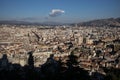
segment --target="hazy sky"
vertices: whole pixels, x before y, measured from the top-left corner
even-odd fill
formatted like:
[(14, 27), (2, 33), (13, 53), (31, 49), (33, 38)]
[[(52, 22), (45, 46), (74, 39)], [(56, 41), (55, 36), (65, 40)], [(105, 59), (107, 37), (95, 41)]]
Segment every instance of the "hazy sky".
[(74, 22), (78, 22), (90, 20), (97, 19), (105, 18), (109, 18), (114, 17), (112, 18), (120, 17), (120, 0), (0, 0), (0, 20), (22, 20), (26, 21), (43, 22)]

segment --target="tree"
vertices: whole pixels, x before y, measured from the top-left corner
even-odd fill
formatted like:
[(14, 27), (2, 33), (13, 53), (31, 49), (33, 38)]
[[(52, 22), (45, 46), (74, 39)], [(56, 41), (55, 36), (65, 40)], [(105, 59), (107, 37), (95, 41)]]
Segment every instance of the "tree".
[(28, 65), (31, 67), (29, 68), (34, 68), (34, 59), (32, 53), (33, 55), (33, 51), (31, 51), (27, 54), (29, 54), (28, 63)]

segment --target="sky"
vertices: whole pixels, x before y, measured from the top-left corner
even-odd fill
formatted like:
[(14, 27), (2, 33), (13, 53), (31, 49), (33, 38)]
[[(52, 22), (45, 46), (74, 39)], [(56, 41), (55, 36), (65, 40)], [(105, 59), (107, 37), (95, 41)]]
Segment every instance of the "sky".
[(0, 20), (17, 20), (22, 21), (39, 22), (58, 22), (65, 23), (82, 22), (97, 19), (111, 18), (115, 18), (120, 17), (120, 0), (0, 0)]

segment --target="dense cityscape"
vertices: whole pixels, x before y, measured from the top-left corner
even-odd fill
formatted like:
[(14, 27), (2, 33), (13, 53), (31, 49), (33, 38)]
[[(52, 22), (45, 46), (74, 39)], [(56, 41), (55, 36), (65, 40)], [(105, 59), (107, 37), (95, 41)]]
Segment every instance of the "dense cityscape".
[(0, 80), (120, 80), (120, 0), (0, 0)]
[[(51, 26), (33, 26), (33, 25), (2, 25), (0, 26), (0, 72), (2, 72), (2, 73), (0, 73), (1, 79), (2, 79), (3, 76), (3, 80), (7, 80), (8, 77), (10, 77), (11, 79), (17, 79), (18, 80), (31, 80), (32, 78), (36, 78), (38, 80), (38, 79), (43, 79), (43, 80), (50, 79), (50, 80), (66, 80), (66, 79), (69, 79), (69, 80), (79, 80), (79, 79), (82, 79), (82, 80), (110, 80), (111, 78), (115, 78), (116, 75), (116, 78), (119, 78), (115, 80), (119, 80), (120, 78), (119, 72), (120, 70), (120, 27), (88, 27), (88, 26), (79, 26), (76, 24), (75, 26), (63, 25), (63, 26), (54, 26), (54, 27), (51, 27)], [(3, 75), (4, 74), (4, 70), (11, 73), (10, 73), (6, 79), (4, 79), (5, 77)], [(33, 74), (36, 73), (36, 75), (32, 76), (32, 78), (26, 76), (28, 73), (30, 73), (29, 71), (31, 71), (32, 70), (31, 74)], [(12, 71), (14, 72), (15, 71), (17, 70), (17, 75), (15, 73), (16, 77), (13, 78), (13, 75), (10, 76), (10, 74), (12, 74)], [(115, 68), (116, 73), (113, 73), (114, 75), (112, 75), (112, 73), (109, 74), (109, 71), (112, 70), (114, 71)], [(79, 68), (81, 72), (78, 73), (75, 70), (73, 70), (73, 72), (71, 72), (72, 71), (72, 69), (78, 69), (79, 72)], [(85, 77), (76, 77), (78, 74), (79, 76), (83, 74), (84, 74), (83, 76)], [(28, 71), (23, 70), (26, 68), (28, 69)], [(67, 74), (71, 72), (71, 74)], [(86, 79), (86, 77), (89, 77)], [(82, 70), (84, 71), (82, 72)], [(71, 77), (70, 75), (72, 75)], [(67, 76), (64, 76), (67, 75)], [(75, 73), (74, 72), (75, 71)], [(118, 75), (118, 77), (117, 76)]]

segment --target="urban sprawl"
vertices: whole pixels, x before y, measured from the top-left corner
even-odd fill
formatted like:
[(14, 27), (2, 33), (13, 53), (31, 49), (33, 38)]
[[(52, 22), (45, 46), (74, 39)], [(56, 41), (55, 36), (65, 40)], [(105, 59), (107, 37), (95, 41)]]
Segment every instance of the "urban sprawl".
[(52, 58), (56, 61), (60, 61), (65, 64), (62, 66), (66, 67), (68, 59), (69, 59), (68, 56), (73, 55), (76, 57), (77, 65), (78, 66), (83, 69), (88, 71), (90, 76), (93, 72), (98, 72), (104, 75), (106, 75), (106, 74), (103, 69), (104, 68), (114, 68), (119, 69), (120, 67), (120, 27), (96, 27), (77, 26), (66, 26), (68, 25), (60, 26), (53, 26), (55, 27), (48, 26), (20, 25), (0, 25), (0, 70), (4, 69), (5, 68), (9, 70), (12, 70), (12, 64), (19, 64), (24, 67), (24, 66), (29, 65), (29, 58), (30, 54), (28, 53), (32, 53), (34, 63), (34, 67), (40, 67), (44, 64), (45, 64), (48, 58), (52, 56)]

